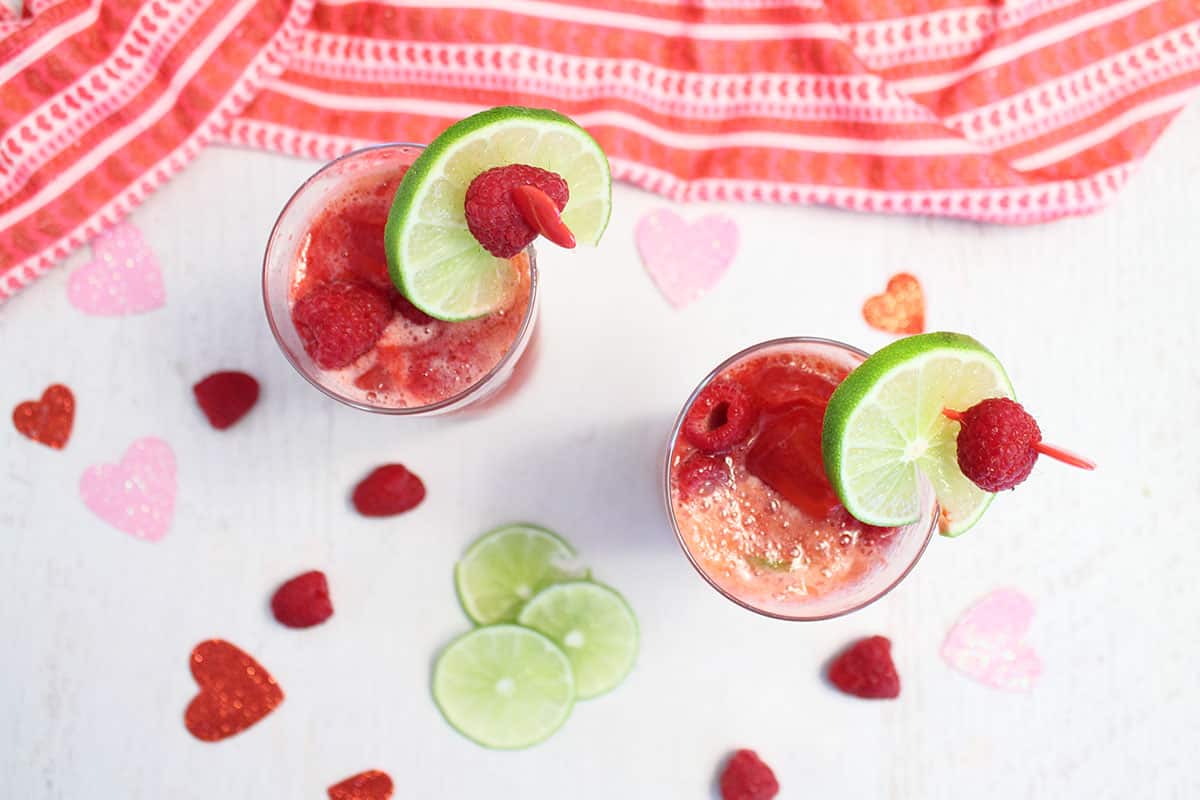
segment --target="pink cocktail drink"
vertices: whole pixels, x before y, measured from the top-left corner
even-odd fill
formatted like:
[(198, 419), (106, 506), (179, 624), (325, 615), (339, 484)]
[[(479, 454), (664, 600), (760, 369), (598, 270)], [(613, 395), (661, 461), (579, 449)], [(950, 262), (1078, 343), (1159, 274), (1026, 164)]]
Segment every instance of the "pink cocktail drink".
[(857, 609), (882, 596), (905, 576), (922, 553), (937, 524), (936, 503), (930, 486), (923, 487), (923, 518), (910, 526), (881, 529), (858, 522), (841, 506), (827, 478), (821, 456), (821, 431), (825, 408), (834, 389), (867, 355), (853, 348), (828, 340), (795, 338), (767, 342), (745, 350), (724, 362), (698, 387), (681, 414), (671, 439), (667, 462), (668, 509), (680, 542), (696, 569), (723, 594), (747, 608), (769, 616), (796, 620), (829, 618)]
[(396, 188), (422, 148), (410, 145), (387, 145), (357, 151), (330, 163), (305, 183), (289, 201), (272, 231), (264, 266), (264, 294), (270, 323), (283, 352), (302, 375), (328, 395), (358, 408), (392, 414), (432, 414), (456, 410), (494, 394), (508, 379), (531, 338), (536, 318), (537, 278), (532, 246), (512, 259), (515, 276), (507, 303), (486, 317), (460, 322), (446, 322), (428, 317), (406, 300), (392, 285), (385, 250), (385, 226)]

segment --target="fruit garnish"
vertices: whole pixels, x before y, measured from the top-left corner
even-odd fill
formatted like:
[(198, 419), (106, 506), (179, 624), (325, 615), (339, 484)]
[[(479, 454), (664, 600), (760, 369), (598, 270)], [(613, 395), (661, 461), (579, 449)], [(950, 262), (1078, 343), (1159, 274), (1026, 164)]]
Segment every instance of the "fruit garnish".
[(957, 462), (963, 474), (983, 490), (993, 492), (1011, 489), (1025, 480), (1031, 472), (1040, 453), (1083, 469), (1095, 469), (1093, 463), (1062, 449), (1042, 442), (1040, 429), (1033, 417), (1018, 403), (1007, 398), (995, 398), (982, 401), (963, 412), (943, 408), (943, 415), (961, 425), (957, 437)]
[(684, 499), (711, 494), (716, 489), (722, 486), (732, 486), (734, 479), (731, 468), (724, 457), (693, 452), (680, 466), (676, 482)]
[(292, 312), (292, 319), (306, 351), (321, 369), (339, 369), (350, 364), (373, 347), (392, 318), (393, 310), (387, 294), (381, 289), (369, 285), (345, 281), (335, 281), (314, 288), (295, 302)]
[(370, 517), (392, 516), (409, 511), (421, 503), (426, 495), (426, 489), (420, 478), (401, 464), (387, 464), (375, 469), (355, 487), (352, 496), (353, 505), (360, 514)]
[(761, 480), (795, 506), (818, 518), (825, 516), (838, 507), (838, 499), (826, 474), (821, 451), (823, 410), (817, 405), (801, 404), (792, 410), (775, 419), (760, 432), (746, 456), (746, 467), (748, 472)]
[(639, 634), (637, 622), (632, 610), (620, 594), (608, 587), (588, 581), (573, 581), (550, 586), (536, 594), (522, 609), (517, 622), (545, 635), (555, 642), (567, 656), (573, 668), (578, 699), (589, 699), (605, 693), (616, 687), (631, 670), (637, 655)]
[(719, 782), (722, 800), (771, 800), (779, 794), (780, 786), (772, 770), (759, 757), (754, 751), (747, 749), (740, 749), (730, 757), (721, 774)]
[(546, 636), (531, 629), (515, 625), (503, 624), (478, 628), (455, 640), (442, 652), (434, 666), (432, 685), (435, 703), (449, 724), (465, 736), (486, 747), (500, 749), (521, 749), (543, 741), (556, 731), (569, 716), (576, 698), (573, 670), (566, 654)]
[[(541, 224), (549, 224), (551, 219), (557, 220), (559, 226), (566, 229), (559, 216), (569, 200), (569, 188), (565, 180), (556, 173), (523, 164), (512, 164), (490, 169), (478, 175), (471, 181), (465, 196), (465, 216), (469, 231), (484, 249), (499, 258), (511, 258), (527, 247), (541, 232)], [(567, 229), (573, 247), (574, 238)]]
[(893, 699), (900, 695), (900, 680), (891, 656), (891, 641), (882, 635), (860, 639), (844, 651), (831, 664), (828, 671), (829, 680), (840, 690), (857, 697), (869, 699)]
[(549, 585), (575, 579), (589, 577), (587, 571), (578, 567), (574, 549), (559, 536), (541, 527), (523, 524), (511, 524), (486, 533), (470, 546), (455, 566), (455, 585), (464, 611), (475, 622), (482, 625), (514, 621), (524, 604)]
[(273, 595), (271, 601), (272, 612), (278, 622), (286, 626), (296, 628), (305, 628), (324, 623), (333, 613), (326, 576), (321, 571), (310, 571), (291, 579), (280, 586)]
[[(407, 171), (397, 191), (386, 229), (386, 250), (393, 283), (418, 309), (441, 320), (458, 321), (479, 317), (503, 308), (511, 299), (518, 281), (516, 268), (507, 259), (492, 253), (520, 253), (530, 232), (547, 232), (555, 241), (565, 241), (558, 223), (583, 244), (596, 245), (607, 224), (611, 207), (611, 177), (606, 156), (591, 136), (568, 118), (551, 110), (502, 107), (478, 113), (449, 127), (426, 148)], [(514, 187), (528, 184), (540, 190), (561, 213), (557, 221), (543, 217), (547, 205), (535, 197), (532, 213), (521, 214), (521, 205), (531, 198), (514, 199)], [(558, 206), (554, 178), (565, 182), (568, 196)], [(512, 182), (513, 175), (534, 169), (540, 177)], [(508, 169), (487, 176), (495, 168)]]
[(726, 452), (747, 438), (758, 416), (758, 409), (749, 393), (737, 381), (725, 380), (712, 383), (703, 389), (689, 408), (683, 422), (683, 434), (686, 440), (703, 452), (713, 454)]
[(912, 524), (921, 518), (921, 478), (928, 479), (940, 504), (943, 535), (956, 536), (968, 530), (983, 514), (994, 495), (979, 488), (957, 466), (957, 424), (942, 415), (943, 408), (968, 408), (987, 398), (1013, 396), (1012, 385), (997, 358), (973, 338), (956, 333), (930, 333), (905, 338), (888, 345), (864, 361), (835, 390), (826, 409), (822, 434), (822, 449), (826, 471), (839, 500), (856, 519), (871, 525), (890, 527)]
[(562, 220), (560, 215), (564, 204), (560, 204), (554, 199), (534, 185), (519, 185), (512, 189), (512, 200), (528, 225), (541, 235), (561, 247), (567, 249), (572, 249), (577, 245), (574, 235)]
[(260, 389), (258, 381), (252, 376), (243, 372), (233, 371), (224, 371), (211, 374), (193, 386), (193, 391), (196, 401), (213, 428), (220, 430), (228, 429), (250, 411), (258, 400)]

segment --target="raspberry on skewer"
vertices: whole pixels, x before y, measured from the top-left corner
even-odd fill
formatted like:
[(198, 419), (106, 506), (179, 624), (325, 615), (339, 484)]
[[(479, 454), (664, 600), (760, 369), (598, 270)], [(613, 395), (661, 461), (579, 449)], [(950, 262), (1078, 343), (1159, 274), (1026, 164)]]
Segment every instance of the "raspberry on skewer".
[(476, 176), (467, 189), (464, 208), (468, 228), (479, 243), (493, 255), (502, 258), (511, 258), (525, 248), (540, 234), (563, 248), (573, 248), (576, 244), (574, 236), (559, 215), (568, 202), (570, 193), (566, 181), (556, 173), (523, 164), (512, 164), (490, 169)]
[(1007, 398), (989, 398), (964, 411), (943, 408), (944, 416), (961, 424), (957, 439), (957, 461), (962, 473), (984, 491), (995, 492), (1013, 488), (1028, 477), (1040, 453), (1078, 468), (1090, 470), (1096, 468), (1093, 462), (1041, 440), (1041, 431), (1033, 417), (1026, 412), (1020, 404)]

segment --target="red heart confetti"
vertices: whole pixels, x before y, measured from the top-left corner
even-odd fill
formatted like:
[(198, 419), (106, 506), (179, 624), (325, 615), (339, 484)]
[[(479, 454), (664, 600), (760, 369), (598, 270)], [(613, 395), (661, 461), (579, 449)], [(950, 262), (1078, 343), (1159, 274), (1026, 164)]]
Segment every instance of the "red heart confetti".
[(916, 277), (907, 273), (899, 273), (889, 280), (884, 293), (870, 297), (862, 306), (862, 314), (867, 323), (876, 329), (891, 333), (914, 334), (920, 333), (924, 330), (925, 318), (925, 306), (922, 288)]
[(74, 395), (67, 386), (60, 384), (53, 384), (44, 391), (40, 400), (22, 402), (15, 407), (12, 415), (13, 423), (17, 431), (31, 440), (55, 449), (62, 449), (68, 441), (73, 425), (75, 409)]
[(827, 674), (831, 683), (843, 692), (865, 699), (893, 699), (900, 695), (900, 680), (890, 653), (891, 643), (886, 637), (874, 636), (859, 640), (844, 651), (831, 663)]
[(390, 516), (409, 511), (421, 503), (425, 497), (426, 491), (423, 483), (419, 477), (400, 464), (389, 464), (377, 468), (359, 483), (354, 490), (352, 498), (354, 506), (361, 515), (374, 517)]
[(334, 613), (326, 577), (321, 571), (310, 571), (297, 576), (282, 584), (273, 595), (271, 602), (272, 611), (277, 621), (286, 626), (296, 628), (307, 628), (323, 623)]
[(369, 770), (353, 776), (327, 789), (330, 800), (388, 800), (392, 797), (394, 789), (392, 780), (387, 773), (377, 770)]
[(191, 653), (190, 670), (201, 690), (185, 710), (185, 726), (194, 737), (208, 742), (219, 741), (244, 731), (272, 712), (285, 698), (282, 690), (266, 670), (253, 658), (229, 642), (213, 639), (198, 644)]
[(197, 402), (212, 426), (218, 430), (225, 430), (233, 425), (252, 409), (259, 397), (260, 389), (258, 381), (250, 375), (243, 372), (233, 371), (224, 371), (211, 374), (193, 386), (193, 391)]

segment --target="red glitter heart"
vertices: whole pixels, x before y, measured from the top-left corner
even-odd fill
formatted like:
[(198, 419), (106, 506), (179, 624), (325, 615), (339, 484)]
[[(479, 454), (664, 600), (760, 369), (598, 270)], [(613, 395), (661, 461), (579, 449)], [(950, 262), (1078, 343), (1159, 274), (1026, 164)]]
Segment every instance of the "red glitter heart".
[(388, 800), (392, 797), (394, 789), (392, 780), (387, 773), (377, 770), (369, 770), (356, 775), (328, 788), (327, 792), (331, 800)]
[(198, 644), (191, 653), (190, 662), (191, 673), (202, 691), (190, 702), (185, 714), (185, 725), (191, 734), (204, 741), (215, 742), (237, 734), (252, 726), (273, 711), (284, 699), (282, 690), (266, 670), (250, 656), (229, 642), (213, 639)]
[(73, 394), (66, 385), (54, 384), (47, 388), (39, 401), (30, 401), (22, 402), (14, 408), (12, 416), (14, 426), (18, 432), (32, 440), (55, 449), (62, 449), (68, 441), (74, 421), (75, 401)]
[(921, 333), (924, 329), (925, 308), (922, 288), (916, 277), (907, 273), (901, 273), (892, 277), (888, 282), (884, 293), (870, 297), (863, 305), (862, 314), (867, 323), (877, 329), (892, 333), (914, 334)]

